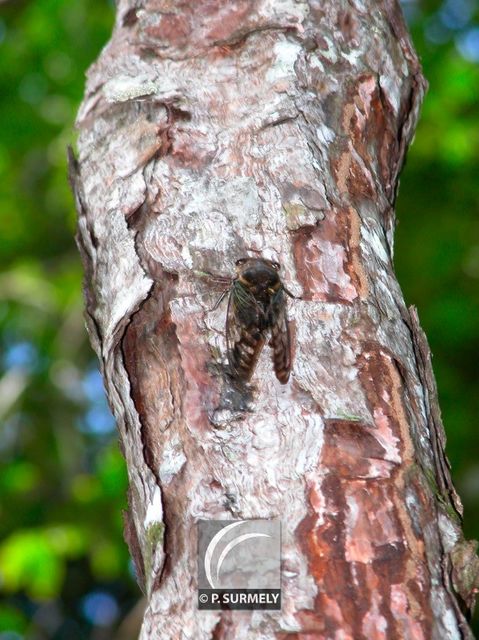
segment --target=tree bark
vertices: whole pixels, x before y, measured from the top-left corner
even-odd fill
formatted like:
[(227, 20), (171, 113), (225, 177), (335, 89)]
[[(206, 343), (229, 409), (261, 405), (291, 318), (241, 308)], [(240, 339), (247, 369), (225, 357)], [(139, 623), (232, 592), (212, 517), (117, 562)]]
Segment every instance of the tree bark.
[[(214, 640), (235, 638), (450, 639), (472, 637), (465, 617), (473, 604), (477, 578), (475, 547), (463, 539), (460, 523), (461, 505), (451, 482), (429, 350), (414, 309), (406, 309), (393, 269), (394, 206), (400, 170), (414, 131), (425, 84), (397, 3), (393, 0), (249, 0), (223, 1), (119, 0), (113, 37), (89, 72), (86, 93), (79, 115), (78, 161), (71, 157), (71, 176), (79, 217), (77, 240), (85, 267), (86, 318), (91, 341), (99, 357), (111, 408), (117, 420), (130, 483), (125, 532), (139, 580), (149, 599), (140, 638)], [(296, 352), (291, 381), (284, 387), (275, 380), (266, 347), (250, 387), (240, 388), (229, 378), (225, 364), (225, 306), (212, 310), (219, 291), (200, 272), (231, 276), (236, 259), (250, 255), (280, 260), (285, 286), (303, 298), (288, 305)], [(283, 611), (247, 612), (198, 611), (196, 589), (196, 522), (200, 519), (281, 518)]]

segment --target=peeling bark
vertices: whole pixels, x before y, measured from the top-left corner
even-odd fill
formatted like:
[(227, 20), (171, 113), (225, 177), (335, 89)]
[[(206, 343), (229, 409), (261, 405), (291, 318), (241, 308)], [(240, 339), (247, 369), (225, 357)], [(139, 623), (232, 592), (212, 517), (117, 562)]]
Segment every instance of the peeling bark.
[[(113, 37), (89, 72), (86, 94), (78, 116), (79, 159), (70, 158), (70, 175), (78, 211), (78, 243), (85, 267), (86, 318), (91, 340), (99, 358), (112, 411), (116, 417), (131, 484), (124, 532), (148, 603), (140, 638), (214, 640), (236, 638), (451, 639), (472, 637), (466, 621), (479, 580), (474, 544), (464, 541), (460, 528), (461, 504), (451, 482), (429, 350), (414, 309), (406, 309), (392, 266), (395, 197), (404, 157), (414, 131), (425, 84), (396, 0), (349, 0), (221, 1), (119, 0)], [(225, 372), (224, 307), (212, 310), (219, 291), (200, 272), (231, 276), (236, 259), (248, 255), (280, 260), (286, 287), (303, 298), (290, 304), (296, 354), (291, 381), (284, 387), (276, 381), (266, 353), (262, 356), (250, 389), (237, 389)], [(251, 518), (282, 518), (282, 612), (204, 612), (196, 608), (196, 520)]]

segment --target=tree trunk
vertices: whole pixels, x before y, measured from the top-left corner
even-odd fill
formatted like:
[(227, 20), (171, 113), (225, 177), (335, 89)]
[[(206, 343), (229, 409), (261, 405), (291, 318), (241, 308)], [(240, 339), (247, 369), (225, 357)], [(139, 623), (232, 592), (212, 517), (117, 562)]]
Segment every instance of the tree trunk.
[[(91, 340), (100, 360), (111, 407), (117, 421), (131, 485), (125, 535), (148, 603), (140, 638), (214, 640), (237, 638), (447, 639), (472, 637), (465, 618), (473, 603), (478, 570), (473, 543), (465, 542), (460, 527), (461, 504), (451, 484), (428, 347), (414, 309), (406, 309), (393, 269), (394, 204), (400, 170), (414, 131), (425, 84), (396, 0), (249, 0), (223, 1), (119, 0), (113, 38), (89, 72), (86, 94), (79, 115), (79, 160), (71, 159), (71, 177), (79, 214), (78, 241), (85, 267), (86, 317)], [(266, 346), (249, 387), (236, 384), (225, 364), (225, 305), (213, 310), (219, 290), (202, 272), (232, 276), (236, 259), (250, 255), (280, 260), (284, 285), (303, 299), (288, 303), (296, 359), (289, 384), (281, 385), (275, 378)], [(199, 611), (197, 607), (197, 520), (280, 519), (282, 526), (282, 611)]]

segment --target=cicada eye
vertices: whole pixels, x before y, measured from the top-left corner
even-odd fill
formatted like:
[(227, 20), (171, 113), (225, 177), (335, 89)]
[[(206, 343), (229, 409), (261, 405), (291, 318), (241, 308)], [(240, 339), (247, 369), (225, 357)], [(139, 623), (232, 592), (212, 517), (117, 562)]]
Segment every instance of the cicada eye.
[(280, 270), (280, 263), (276, 262), (277, 261), (272, 261), (271, 263), (273, 268), (278, 271)]
[(237, 265), (235, 266), (239, 266), (243, 264), (247, 261), (247, 258), (240, 258), (242, 259), (238, 259), (235, 264)]

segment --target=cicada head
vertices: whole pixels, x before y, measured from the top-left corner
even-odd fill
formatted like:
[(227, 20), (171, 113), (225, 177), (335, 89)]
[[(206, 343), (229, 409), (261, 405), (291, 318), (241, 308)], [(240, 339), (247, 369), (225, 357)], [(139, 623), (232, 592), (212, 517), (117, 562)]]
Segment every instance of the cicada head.
[(242, 258), (236, 262), (237, 278), (244, 286), (251, 290), (258, 292), (268, 292), (272, 294), (281, 288), (281, 282), (279, 274), (280, 266), (278, 262), (257, 258)]

